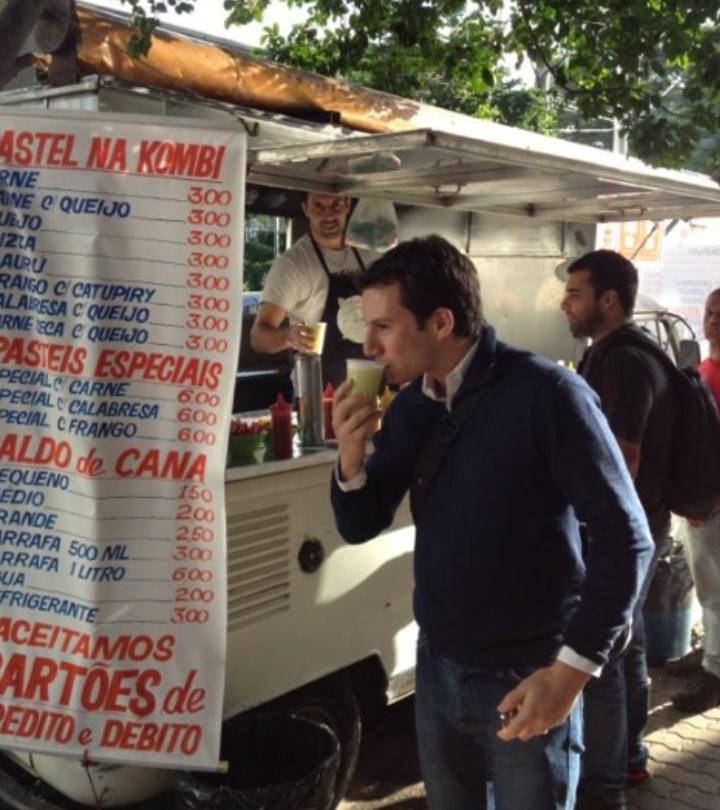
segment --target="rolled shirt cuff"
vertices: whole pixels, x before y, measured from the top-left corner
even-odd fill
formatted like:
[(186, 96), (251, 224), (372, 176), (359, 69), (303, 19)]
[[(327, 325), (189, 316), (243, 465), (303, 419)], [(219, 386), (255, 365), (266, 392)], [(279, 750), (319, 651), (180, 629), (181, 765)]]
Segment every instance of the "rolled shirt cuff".
[(341, 480), (339, 473), (339, 459), (335, 466), (335, 479), (338, 486), (342, 492), (350, 492), (361, 489), (364, 487), (367, 481), (367, 475), (364, 467), (358, 474), (346, 481)]
[(593, 677), (599, 677), (602, 672), (602, 665), (599, 665), (592, 661), (581, 656), (569, 647), (562, 646), (557, 656), (557, 660), (562, 662)]

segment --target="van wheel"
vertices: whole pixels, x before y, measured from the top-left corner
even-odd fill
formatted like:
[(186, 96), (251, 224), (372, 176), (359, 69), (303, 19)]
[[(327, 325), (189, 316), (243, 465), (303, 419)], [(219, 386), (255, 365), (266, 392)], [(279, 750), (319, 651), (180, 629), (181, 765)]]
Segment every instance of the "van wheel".
[(344, 795), (355, 771), (361, 740), (361, 722), (358, 701), (348, 680), (343, 677), (334, 677), (322, 680), (301, 689), (279, 702), (279, 707), (293, 714), (323, 723), (330, 727), (338, 738), (340, 746), (340, 760), (333, 793), (333, 800), (329, 810), (336, 807)]

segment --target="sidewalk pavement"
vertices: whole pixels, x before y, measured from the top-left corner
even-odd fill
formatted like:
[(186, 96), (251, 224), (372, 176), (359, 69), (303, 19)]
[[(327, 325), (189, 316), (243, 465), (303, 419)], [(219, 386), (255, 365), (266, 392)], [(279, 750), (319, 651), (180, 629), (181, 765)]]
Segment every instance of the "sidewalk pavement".
[(669, 676), (660, 668), (650, 670), (652, 682), (651, 702), (652, 706), (646, 737), (650, 751), (650, 780), (628, 790), (627, 810), (718, 810), (720, 806), (720, 706), (701, 714), (691, 715), (675, 710), (669, 697), (683, 685), (683, 680)]

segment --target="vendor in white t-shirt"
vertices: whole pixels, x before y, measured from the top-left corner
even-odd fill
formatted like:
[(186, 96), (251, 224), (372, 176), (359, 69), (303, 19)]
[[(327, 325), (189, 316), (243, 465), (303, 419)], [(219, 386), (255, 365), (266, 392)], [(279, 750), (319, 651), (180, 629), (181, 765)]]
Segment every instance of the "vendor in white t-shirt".
[[(380, 255), (374, 252), (346, 246), (344, 241), (345, 229), (351, 206), (350, 197), (309, 192), (301, 206), (309, 224), (309, 234), (302, 237), (273, 262), (266, 280), (258, 313), (250, 334), (253, 350), (265, 353), (276, 353), (289, 348), (301, 352), (308, 352), (312, 345), (312, 333), (303, 325), (322, 321), (327, 323), (322, 361), (324, 383), (331, 382), (335, 388), (345, 379), (345, 358), (361, 356), (365, 330), (360, 308), (360, 298), (353, 279)], [(288, 316), (290, 325), (282, 325)]]

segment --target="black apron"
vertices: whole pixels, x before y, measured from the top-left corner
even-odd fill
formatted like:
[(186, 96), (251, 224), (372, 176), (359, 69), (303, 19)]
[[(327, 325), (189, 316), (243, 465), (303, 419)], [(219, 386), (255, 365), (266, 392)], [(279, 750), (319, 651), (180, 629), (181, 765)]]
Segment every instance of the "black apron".
[(341, 333), (338, 323), (338, 315), (341, 307), (340, 300), (346, 300), (360, 295), (355, 282), (358, 275), (366, 269), (357, 248), (352, 247), (358, 266), (357, 270), (338, 273), (330, 273), (323, 252), (311, 236), (312, 243), (320, 263), (328, 278), (328, 292), (324, 308), (319, 320), (327, 324), (322, 359), (323, 386), (330, 382), (335, 389), (346, 379), (346, 358), (363, 358), (363, 345), (347, 338)]

